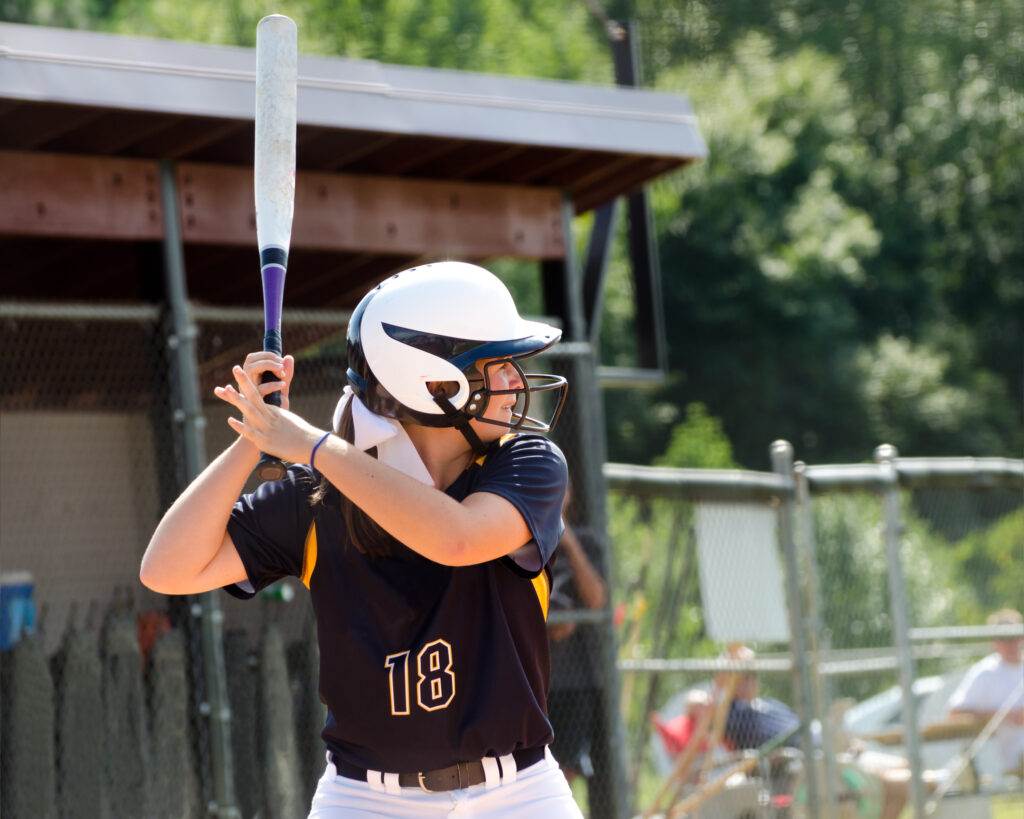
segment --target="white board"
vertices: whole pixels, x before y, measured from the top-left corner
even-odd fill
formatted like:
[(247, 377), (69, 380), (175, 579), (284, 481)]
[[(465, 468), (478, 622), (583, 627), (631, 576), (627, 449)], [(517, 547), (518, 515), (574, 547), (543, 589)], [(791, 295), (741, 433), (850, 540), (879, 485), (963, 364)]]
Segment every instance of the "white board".
[(700, 583), (706, 629), (710, 637), (719, 642), (788, 642), (790, 638), (784, 589), (784, 577), (779, 557), (777, 534), (777, 512), (771, 508), (761, 505), (721, 502), (701, 502), (695, 506), (695, 527), (697, 540)]

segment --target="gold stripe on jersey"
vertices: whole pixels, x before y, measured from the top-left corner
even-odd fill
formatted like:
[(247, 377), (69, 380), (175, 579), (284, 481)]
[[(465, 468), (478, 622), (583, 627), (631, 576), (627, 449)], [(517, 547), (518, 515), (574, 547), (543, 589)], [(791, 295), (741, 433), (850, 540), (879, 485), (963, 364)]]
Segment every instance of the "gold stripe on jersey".
[(310, 524), (305, 543), (304, 550), (302, 573), (300, 579), (304, 586), (309, 590), (312, 575), (316, 564), (317, 556), (317, 539), (315, 522)]
[[(516, 437), (518, 433), (508, 433), (499, 438), (499, 447), (504, 445), (508, 441)], [(483, 454), (476, 458), (475, 464), (479, 466), (483, 465), (487, 457), (487, 454)]]
[(550, 591), (550, 587), (546, 568), (531, 580), (538, 598), (542, 612), (543, 617), (546, 621), (548, 615)]

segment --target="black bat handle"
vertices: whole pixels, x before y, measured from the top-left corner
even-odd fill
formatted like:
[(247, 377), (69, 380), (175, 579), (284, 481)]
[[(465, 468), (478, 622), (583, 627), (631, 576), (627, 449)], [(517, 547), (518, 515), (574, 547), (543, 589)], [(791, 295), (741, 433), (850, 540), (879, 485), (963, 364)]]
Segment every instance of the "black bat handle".
[[(256, 468), (256, 474), (260, 481), (264, 482), (282, 479), (285, 475), (286, 468), (283, 462), (274, 456), (261, 452), (259, 462)], [(283, 352), (283, 344), (280, 331), (269, 329), (265, 332), (263, 350), (275, 353), (280, 356)], [(263, 397), (265, 403), (281, 407), (281, 394), (278, 390)], [(280, 380), (273, 372), (264, 372), (261, 378), (261, 383)]]

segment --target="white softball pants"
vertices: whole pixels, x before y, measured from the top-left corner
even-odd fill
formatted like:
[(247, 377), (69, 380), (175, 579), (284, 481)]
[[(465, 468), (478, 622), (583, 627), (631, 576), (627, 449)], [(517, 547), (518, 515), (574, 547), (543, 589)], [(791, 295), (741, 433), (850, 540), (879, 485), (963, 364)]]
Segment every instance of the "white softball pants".
[(545, 758), (519, 773), (513, 768), (500, 780), (496, 772), (484, 783), (464, 789), (433, 793), (411, 788), (400, 788), (391, 781), (387, 788), (337, 775), (334, 765), (329, 761), (316, 789), (308, 819), (348, 819), (352, 817), (395, 817), (399, 819), (426, 819), (430, 817), (472, 817), (476, 819), (582, 819), (582, 815), (572, 796), (568, 783), (550, 752), (546, 751)]

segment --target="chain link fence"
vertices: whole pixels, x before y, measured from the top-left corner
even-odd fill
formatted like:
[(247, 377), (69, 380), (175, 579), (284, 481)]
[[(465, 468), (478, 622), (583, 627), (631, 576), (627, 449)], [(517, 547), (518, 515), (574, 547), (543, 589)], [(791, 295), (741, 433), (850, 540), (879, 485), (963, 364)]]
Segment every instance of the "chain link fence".
[(200, 671), (191, 648), (189, 606), (148, 592), (137, 580), (139, 558), (157, 522), (179, 487), (163, 320), (156, 308), (3, 305), (0, 311), (0, 333), (6, 354), (0, 368), (0, 522), (3, 594), (2, 813), (6, 816), (203, 816), (209, 768), (202, 723), (193, 696)]
[[(605, 466), (610, 487), (609, 532), (616, 570), (613, 594), (623, 683), (621, 698), (634, 810), (705, 816), (896, 816), (905, 808), (917, 814), (988, 816), (994, 799), (1021, 797), (1021, 780), (1000, 757), (1000, 730), (987, 742), (979, 724), (958, 724), (950, 715), (950, 699), (973, 662), (992, 652), (992, 638), (1024, 636), (1021, 625), (983, 625), (991, 610), (1021, 607), (1021, 550), (1024, 545), (1024, 463), (1002, 459), (898, 459), (889, 447), (876, 464), (822, 467), (800, 465), (774, 473)], [(764, 623), (751, 622), (751, 612), (788, 619), (793, 638), (774, 642)], [(909, 731), (903, 689), (913, 689), (913, 730)], [(741, 640), (753, 653), (736, 648)]]
[(628, 785), (624, 762), (624, 739), (619, 712), (619, 680), (610, 600), (616, 580), (612, 541), (605, 533), (608, 513), (601, 467), (604, 460), (604, 428), (594, 354), (589, 344), (562, 342), (530, 369), (563, 374), (569, 381), (568, 401), (553, 435), (565, 455), (569, 466), (570, 486), (564, 516), (567, 530), (560, 543), (552, 570), (552, 587), (548, 626), (551, 656), (549, 714), (555, 736), (551, 751), (567, 775), (580, 808), (593, 819), (621, 816), (626, 809)]
[[(297, 578), (283, 578), (250, 602), (219, 594), (218, 602), (222, 611), (227, 693), (232, 715), (231, 736), (234, 793), (241, 816), (304, 816), (324, 767), (324, 751), (320, 735), (327, 714), (318, 694), (319, 661), (315, 621), (307, 592)], [(295, 377), (291, 387), (291, 409), (317, 426), (328, 427), (344, 380), (348, 313), (340, 311), (306, 311), (291, 309), (286, 313), (283, 331), (285, 350), (296, 358)], [(230, 368), (261, 347), (263, 316), (261, 310), (196, 308), (191, 312), (197, 328), (196, 343), (199, 388), (205, 425), (204, 444), (211, 458), (225, 449), (236, 437), (225, 421), (233, 410), (213, 395), (213, 387), (234, 382)], [(253, 476), (244, 491), (254, 491), (259, 482)]]
[[(200, 621), (205, 609), (204, 598), (167, 597), (149, 592), (137, 580), (140, 558), (161, 515), (185, 485), (181, 401), (173, 385), (174, 331), (156, 307), (4, 305), (0, 305), (0, 333), (9, 354), (0, 368), (0, 492), (3, 590), (2, 814), (6, 816), (190, 817), (207, 815), (215, 799), (210, 684)], [(284, 580), (248, 606), (218, 594), (224, 617), (224, 677), (228, 680), (234, 789), (240, 816), (303, 816), (324, 763), (319, 737), (325, 712), (317, 694), (318, 659), (311, 608), (297, 581)], [(231, 365), (259, 345), (263, 316), (248, 311), (193, 310), (206, 450), (216, 454), (232, 439), (223, 405), (212, 396), (212, 386), (229, 382)], [(341, 379), (346, 314), (319, 313), (314, 321), (294, 310), (284, 328), (299, 360), (294, 409), (321, 423), (328, 423)]]
[[(1020, 461), (904, 460), (846, 467), (802, 466), (773, 473), (687, 471), (607, 466), (608, 498), (594, 492), (587, 458), (594, 453), (586, 406), (571, 403), (557, 430), (578, 486), (565, 516), (574, 535), (556, 562), (549, 621), (552, 648), (551, 717), (556, 733), (554, 752), (571, 776), (578, 800), (590, 816), (615, 815), (617, 754), (625, 759), (634, 810), (657, 807), (720, 816), (785, 814), (880, 816), (896, 785), (864, 760), (894, 758), (903, 781), (897, 798), (943, 809), (1020, 788), (990, 742), (977, 742), (977, 728), (946, 727), (949, 698), (972, 663), (991, 653), (991, 639), (1019, 633), (1019, 625), (983, 626), (989, 611), (1021, 607), (1024, 479)], [(6, 816), (202, 816), (217, 800), (211, 690), (226, 686), (230, 720), (230, 777), (238, 816), (302, 816), (323, 765), (315, 628), (307, 596), (297, 580), (284, 580), (247, 605), (218, 593), (224, 666), (211, 669), (201, 624), (207, 600), (151, 595), (136, 579), (140, 557), (161, 514), (185, 484), (182, 399), (175, 394), (171, 324), (157, 308), (49, 306), (0, 304), (0, 333), (11, 354), (0, 367), (0, 537), (3, 543), (2, 813)], [(256, 311), (192, 309), (203, 444), (212, 456), (232, 439), (225, 408), (211, 393), (261, 337), (262, 316)], [(298, 358), (292, 408), (317, 424), (329, 423), (344, 368), (345, 313), (289, 311), (284, 328), (286, 349)], [(740, 700), (770, 702), (771, 738), (756, 719), (717, 710), (715, 692), (727, 687)], [(587, 368), (589, 351), (565, 345), (535, 367), (570, 373)], [(913, 733), (907, 733), (902, 688), (914, 689)], [(754, 655), (727, 648), (743, 633)], [(618, 647), (621, 688), (613, 662), (612, 627)], [(817, 765), (803, 764), (808, 741)], [(894, 564), (906, 581), (892, 586)], [(699, 752), (684, 758), (695, 735)]]
[[(861, 758), (885, 760), (887, 778), (897, 766), (910, 777), (904, 797), (916, 815), (986, 811), (996, 793), (1021, 793), (1020, 758), (1024, 745), (1018, 738), (1016, 752), (1002, 748), (1008, 735), (1019, 731), (1010, 720), (971, 720), (962, 725), (955, 709), (961, 683), (978, 661), (998, 650), (1000, 628), (1011, 637), (1024, 632), (1019, 624), (995, 628), (984, 625), (994, 610), (1022, 609), (1021, 550), (1024, 546), (1024, 507), (1020, 463), (996, 459), (897, 459), (895, 451), (884, 447), (875, 452), (880, 471), (893, 459), (894, 479), (862, 492), (873, 481), (869, 469), (808, 467), (801, 473), (810, 489), (804, 512), (807, 523), (808, 571), (818, 590), (810, 604), (820, 637), (819, 712), (839, 743), (859, 749)], [(997, 697), (1008, 706), (1020, 707), (1020, 692), (1001, 691)], [(902, 582), (892, 582), (895, 572), (902, 572)], [(825, 795), (834, 801), (838, 795), (830, 788)], [(986, 740), (984, 722), (993, 736)]]
[[(325, 761), (320, 735), (326, 711), (318, 696), (319, 661), (312, 608), (300, 581), (287, 577), (247, 603), (219, 593), (190, 599), (149, 593), (137, 580), (139, 561), (158, 520), (188, 481), (190, 451), (212, 458), (233, 440), (226, 405), (213, 396), (214, 386), (231, 382), (230, 367), (259, 346), (264, 322), (260, 311), (191, 305), (186, 324), (154, 307), (37, 305), (0, 303), (0, 332), (7, 347), (0, 398), (3, 609), (2, 812), (4, 816), (202, 816), (210, 813), (243, 816), (304, 816)], [(550, 604), (554, 652), (552, 710), (560, 737), (557, 751), (577, 773), (578, 798), (596, 815), (609, 814), (612, 750), (603, 703), (608, 677), (607, 605), (587, 609), (574, 586), (572, 566), (566, 559)], [(297, 358), (291, 408), (317, 425), (328, 425), (343, 384), (347, 312), (288, 310), (283, 328), (286, 350)], [(608, 561), (592, 522), (600, 504), (583, 484), (572, 512), (582, 555), (602, 578)], [(563, 414), (558, 434), (567, 451), (579, 450), (583, 428), (574, 405)], [(186, 343), (195, 354), (194, 387), (199, 409), (191, 411), (180, 358)], [(533, 370), (571, 371), (580, 356), (565, 351), (536, 362)], [(227, 748), (218, 755), (217, 718), (228, 726)], [(225, 777), (233, 793), (234, 811), (226, 812), (221, 795)], [(219, 713), (217, 690), (224, 690), (226, 713)], [(188, 441), (190, 424), (201, 440)], [(211, 634), (221, 650), (210, 652)]]
[[(626, 752), (634, 810), (661, 812), (682, 804), (700, 781), (713, 781), (716, 772), (729, 769), (747, 750), (760, 745), (754, 725), (715, 714), (715, 682), (742, 686), (747, 697), (757, 693), (781, 702), (792, 702), (792, 665), (786, 632), (782, 552), (777, 535), (779, 477), (768, 473), (712, 472), (609, 465), (605, 470), (611, 489), (609, 500), (609, 538), (613, 546), (616, 571), (615, 610), (622, 678), (621, 708), (627, 736)], [(715, 816), (743, 815), (744, 810), (757, 811), (765, 795), (750, 779), (709, 800), (705, 809)], [(740, 635), (757, 656), (724, 657), (729, 641), (715, 640), (715, 635)], [(777, 609), (774, 622), (752, 623), (750, 615), (765, 614), (758, 600), (772, 600)], [(793, 725), (780, 726), (788, 745), (800, 744)], [(755, 571), (739, 571), (743, 555), (760, 562)], [(716, 605), (710, 598), (735, 601), (729, 606)], [(688, 759), (689, 747), (701, 749)]]

